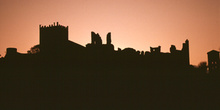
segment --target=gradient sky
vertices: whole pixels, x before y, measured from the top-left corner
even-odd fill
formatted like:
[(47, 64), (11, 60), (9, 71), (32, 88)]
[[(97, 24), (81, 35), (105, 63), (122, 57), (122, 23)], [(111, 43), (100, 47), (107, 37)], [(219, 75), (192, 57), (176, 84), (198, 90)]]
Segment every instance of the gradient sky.
[(122, 49), (127, 47), (131, 47), (137, 50), (149, 51), (151, 47), (162, 46), (162, 52), (169, 52), (170, 45), (175, 45), (178, 50), (182, 49), (182, 43), (184, 43), (186, 39), (189, 39), (190, 47), (190, 63), (197, 66), (200, 61), (207, 61), (207, 52), (213, 49), (218, 50), (220, 49), (220, 0), (37, 0), (0, 0), (0, 53), (3, 57), (7, 47), (17, 47), (18, 52), (25, 53), (34, 45), (39, 44), (39, 24), (48, 25), (58, 21), (61, 24), (65, 26), (69, 26), (69, 40), (70, 40), (85, 46), (91, 39), (91, 31), (93, 31), (100, 34), (104, 43), (106, 43), (106, 34), (111, 31), (112, 35), (112, 42), (115, 46), (115, 51), (119, 47)]

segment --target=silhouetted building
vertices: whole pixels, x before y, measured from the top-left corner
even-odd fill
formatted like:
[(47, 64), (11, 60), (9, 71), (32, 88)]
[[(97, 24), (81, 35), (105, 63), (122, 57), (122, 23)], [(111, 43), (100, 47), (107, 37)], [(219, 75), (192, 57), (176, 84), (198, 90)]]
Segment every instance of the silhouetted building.
[(211, 51), (210, 51), (206, 54), (208, 54), (208, 63), (209, 73), (215, 73), (220, 71), (220, 63), (219, 52), (214, 50), (213, 50)]
[(171, 45), (170, 49), (170, 53), (173, 55), (173, 59), (174, 59), (181, 62), (185, 65), (190, 65), (189, 58), (189, 40), (187, 39), (183, 45), (181, 50), (176, 50), (176, 49), (175, 45)]
[(52, 25), (47, 26), (43, 26), (39, 25), (40, 31), (40, 47), (41, 53), (46, 54), (44, 53), (49, 54), (55, 54), (62, 53), (62, 51), (67, 43), (68, 41), (68, 25), (67, 27), (60, 25), (57, 21), (57, 25), (55, 25), (55, 23)]
[(150, 50), (152, 54), (159, 54), (161, 51), (161, 46), (156, 47), (152, 48), (154, 47), (150, 47)]
[(90, 54), (91, 53), (100, 54), (104, 55), (103, 54), (107, 55), (113, 53), (114, 51), (114, 45), (111, 44), (111, 33), (108, 33), (106, 39), (107, 37), (107, 41), (106, 44), (102, 44), (102, 40), (99, 34), (98, 33), (96, 34), (93, 32), (91, 32), (91, 43), (88, 43), (86, 46), (86, 47)]
[(5, 57), (4, 57), (6, 61), (6, 62), (13, 63), (21, 64), (22, 63), (29, 63), (36, 59), (37, 55), (38, 54), (31, 54), (21, 53), (17, 52), (17, 48), (7, 48)]
[(74, 42), (68, 40), (68, 26), (65, 26), (67, 27), (61, 25), (57, 22), (56, 26), (55, 23), (53, 25), (45, 26), (41, 26), (40, 24), (40, 52), (44, 57), (47, 56), (47, 58), (53, 58), (55, 57), (57, 59), (63, 58), (68, 59), (77, 59), (82, 56), (85, 52), (85, 47), (78, 44)]
[(5, 58), (9, 58), (7, 57), (12, 58), (16, 58), (18, 53), (17, 50), (17, 48), (7, 48)]
[(190, 62), (189, 54), (189, 42), (188, 38), (185, 42), (184, 44), (183, 42), (183, 46), (182, 51), (184, 63), (187, 65), (191, 65), (190, 64), (189, 60)]
[[(94, 63), (103, 64), (103, 65), (107, 64), (111, 64), (114, 66), (118, 65), (119, 66), (124, 64), (144, 66), (147, 67), (151, 65), (158, 67), (162, 66), (170, 68), (169, 67), (177, 66), (182, 67), (189, 66), (189, 42), (187, 39), (183, 45), (182, 50), (177, 50), (173, 44), (170, 49), (170, 53), (161, 53), (161, 46), (155, 47), (150, 47), (150, 52), (146, 51), (147, 52), (141, 51), (137, 51), (134, 49), (129, 47), (124, 49), (114, 50), (114, 46), (111, 39), (111, 33), (108, 33), (106, 37), (106, 44), (103, 44), (102, 40), (99, 34), (91, 31), (91, 43), (88, 43), (85, 47), (74, 42), (68, 40), (68, 26), (63, 26), (58, 23), (47, 26), (39, 26), (40, 34), (39, 33), (40, 39), (40, 44), (33, 47), (33, 52), (30, 51), (29, 54), (24, 54), (18, 53), (16, 48), (8, 48), (5, 58), (8, 59), (25, 59), (26, 57), (29, 59), (45, 59), (49, 61), (55, 62), (64, 60), (70, 63), (82, 62), (82, 63), (86, 64), (90, 62), (94, 65)], [(38, 49), (34, 51), (35, 47)], [(40, 54), (34, 54), (39, 53)]]

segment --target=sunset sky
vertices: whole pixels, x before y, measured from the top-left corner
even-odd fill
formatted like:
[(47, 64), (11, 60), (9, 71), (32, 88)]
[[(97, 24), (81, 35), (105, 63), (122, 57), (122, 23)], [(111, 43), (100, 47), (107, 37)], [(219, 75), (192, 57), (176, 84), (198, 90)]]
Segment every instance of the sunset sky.
[(99, 33), (104, 43), (106, 43), (106, 36), (108, 32), (112, 32), (112, 42), (117, 50), (119, 46), (122, 49), (129, 47), (142, 51), (150, 51), (150, 46), (155, 47), (160, 45), (163, 52), (169, 52), (170, 45), (175, 45), (178, 50), (182, 49), (182, 44), (188, 38), (190, 45), (190, 63), (197, 66), (200, 61), (207, 61), (207, 52), (214, 49), (219, 51), (220, 47), (220, 0), (0, 0), (0, 54), (4, 57), (7, 47), (14, 47), (18, 49), (18, 52), (25, 53), (33, 46), (39, 43), (39, 25), (49, 25), (57, 21), (62, 25), (69, 26), (69, 39), (84, 46), (91, 41), (91, 31)]

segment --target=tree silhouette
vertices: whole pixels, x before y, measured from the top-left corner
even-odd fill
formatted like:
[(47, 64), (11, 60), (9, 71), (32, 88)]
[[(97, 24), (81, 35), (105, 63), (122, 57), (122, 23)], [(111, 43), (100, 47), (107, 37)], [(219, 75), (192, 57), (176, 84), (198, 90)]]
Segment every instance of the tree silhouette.
[(198, 65), (198, 69), (199, 67), (200, 72), (205, 73), (207, 73), (207, 62), (203, 61), (204, 62), (200, 62)]
[(31, 48), (31, 49), (26, 52), (29, 54), (36, 54), (40, 52), (40, 45), (36, 45), (32, 47)]

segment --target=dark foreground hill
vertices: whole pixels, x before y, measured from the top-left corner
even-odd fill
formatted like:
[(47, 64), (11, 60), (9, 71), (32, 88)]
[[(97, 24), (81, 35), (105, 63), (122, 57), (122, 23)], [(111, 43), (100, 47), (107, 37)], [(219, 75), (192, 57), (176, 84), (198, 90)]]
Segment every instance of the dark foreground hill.
[(217, 109), (220, 105), (220, 81), (218, 75), (212, 76), (198, 73), (190, 68), (164, 68), (160, 67), (156, 68), (150, 67), (142, 67), (135, 65), (120, 65), (115, 66), (98, 64), (94, 65), (88, 64), (87, 66), (80, 64), (67, 65), (60, 63), (49, 63), (47, 64), (34, 64), (22, 65), (16, 64), (1, 65), (0, 83), (1, 93), (1, 106), (2, 110), (16, 110), (20, 109), (35, 110), (49, 110), (53, 109), (66, 110), (71, 109), (84, 110), (88, 109), (93, 110), (125, 110), (129, 109), (136, 110), (150, 110), (154, 109), (161, 110), (161, 109), (186, 110), (208, 109), (213, 110)]

